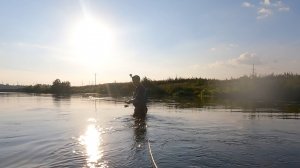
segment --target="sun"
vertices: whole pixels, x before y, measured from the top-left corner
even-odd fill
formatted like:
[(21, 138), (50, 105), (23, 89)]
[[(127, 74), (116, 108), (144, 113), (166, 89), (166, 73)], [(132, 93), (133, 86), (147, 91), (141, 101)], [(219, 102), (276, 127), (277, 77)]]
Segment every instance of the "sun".
[(99, 64), (104, 64), (111, 55), (113, 51), (114, 45), (114, 35), (112, 30), (109, 26), (104, 23), (94, 19), (90, 18), (86, 18), (79, 21), (74, 27), (71, 33), (71, 44), (75, 59), (81, 63), (91, 67), (95, 67), (101, 65)]

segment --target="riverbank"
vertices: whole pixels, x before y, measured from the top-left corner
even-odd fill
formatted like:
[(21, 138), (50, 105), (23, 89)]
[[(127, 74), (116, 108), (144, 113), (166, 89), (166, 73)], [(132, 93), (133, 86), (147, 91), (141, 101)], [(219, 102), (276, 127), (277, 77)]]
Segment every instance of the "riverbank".
[[(261, 76), (245, 76), (235, 79), (229, 79), (223, 80), (199, 78), (179, 78), (163, 80), (152, 80), (146, 77), (142, 79), (142, 83), (147, 89), (148, 97), (161, 98), (159, 97), (190, 98), (213, 98), (224, 99), (228, 98), (233, 99), (240, 99), (269, 101), (276, 100), (300, 101), (300, 75), (296, 74), (284, 73), (286, 74)], [(69, 81), (62, 82), (58, 79), (53, 82), (52, 85), (39, 84), (31, 86), (26, 86), (22, 88), (13, 90), (14, 91), (18, 91), (30, 93), (42, 93), (65, 94), (92, 93), (98, 96), (122, 97), (127, 96), (131, 96), (134, 89), (131, 82), (123, 83), (109, 83), (96, 85), (80, 86), (71, 86)]]
[[(224, 98), (239, 99), (262, 100), (289, 100), (300, 101), (300, 75), (286, 73), (279, 75), (270, 75), (258, 77), (253, 75), (252, 77), (246, 76), (235, 79), (223, 80), (196, 78), (179, 78), (155, 81), (147, 78), (142, 79), (142, 83), (147, 89), (148, 96), (158, 98), (163, 97), (200, 98)], [(128, 96), (132, 94), (133, 88), (132, 83), (109, 83), (95, 86), (90, 86), (72, 87), (72, 93), (97, 93), (101, 95), (106, 95), (114, 97), (123, 96)]]

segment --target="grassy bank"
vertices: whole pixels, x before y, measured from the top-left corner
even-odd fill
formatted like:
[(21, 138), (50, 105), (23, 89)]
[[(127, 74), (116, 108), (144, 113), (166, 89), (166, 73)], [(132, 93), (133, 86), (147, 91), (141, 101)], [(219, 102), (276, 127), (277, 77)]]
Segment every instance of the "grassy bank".
[[(162, 97), (169, 96), (173, 97), (206, 98), (229, 98), (244, 99), (267, 100), (291, 100), (300, 101), (300, 75), (288, 73), (278, 75), (256, 76), (250, 77), (246, 76), (235, 79), (221, 80), (198, 78), (179, 78), (163, 80), (152, 80), (146, 77), (141, 80), (143, 84), (147, 89), (148, 97)], [(71, 86), (69, 82), (62, 82), (55, 80), (52, 85), (42, 85), (40, 84), (23, 88), (22, 90), (26, 92), (43, 93), (67, 94), (76, 93), (96, 93), (101, 96), (110, 96), (114, 97), (127, 96), (131, 96), (134, 89), (131, 82), (123, 83), (110, 83), (97, 85), (83, 86)]]

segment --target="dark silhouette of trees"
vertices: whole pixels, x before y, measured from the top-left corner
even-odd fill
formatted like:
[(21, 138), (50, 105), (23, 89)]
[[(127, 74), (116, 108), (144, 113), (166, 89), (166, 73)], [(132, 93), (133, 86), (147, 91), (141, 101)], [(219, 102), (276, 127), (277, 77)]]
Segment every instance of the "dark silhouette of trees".
[(58, 94), (70, 94), (71, 92), (71, 85), (69, 81), (67, 81), (61, 82), (60, 79), (55, 79), (57, 80), (53, 81), (53, 83), (51, 87), (51, 93)]
[[(235, 79), (218, 80), (214, 79), (196, 78), (180, 78), (161, 80), (157, 81), (144, 77), (141, 82), (146, 87), (148, 97), (158, 97), (169, 96), (189, 98), (194, 97), (207, 98), (233, 98), (240, 99), (263, 100), (300, 100), (300, 74), (285, 73), (276, 75), (272, 74), (264, 76), (257, 76), (253, 77), (249, 76), (245, 76)], [(61, 82), (58, 78), (50, 85), (45, 85), (39, 84), (23, 88), (22, 91), (34, 93), (51, 93), (58, 94), (81, 93), (94, 93), (103, 96), (110, 96), (114, 97), (125, 96), (130, 96), (134, 89), (131, 82), (119, 83), (109, 83), (97, 85), (93, 85), (72, 87), (69, 81)]]
[(51, 92), (51, 88), (50, 85), (41, 84), (37, 84), (35, 85), (31, 85), (23, 88), (22, 91), (30, 93), (49, 93)]

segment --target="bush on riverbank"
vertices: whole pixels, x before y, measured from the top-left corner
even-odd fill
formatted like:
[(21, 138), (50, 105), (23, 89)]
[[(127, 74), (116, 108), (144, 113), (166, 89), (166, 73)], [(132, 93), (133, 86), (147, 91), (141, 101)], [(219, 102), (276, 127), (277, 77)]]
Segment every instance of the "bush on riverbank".
[(22, 91), (30, 93), (45, 93), (62, 94), (70, 94), (71, 92), (71, 85), (69, 81), (61, 82), (60, 79), (56, 79), (55, 82), (54, 80), (52, 85), (39, 84), (33, 85), (32, 85), (22, 88)]

